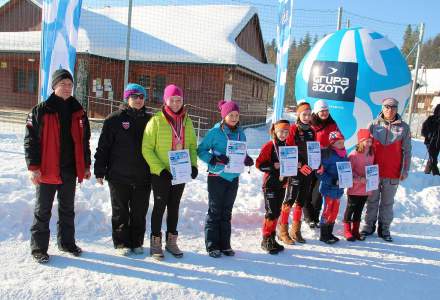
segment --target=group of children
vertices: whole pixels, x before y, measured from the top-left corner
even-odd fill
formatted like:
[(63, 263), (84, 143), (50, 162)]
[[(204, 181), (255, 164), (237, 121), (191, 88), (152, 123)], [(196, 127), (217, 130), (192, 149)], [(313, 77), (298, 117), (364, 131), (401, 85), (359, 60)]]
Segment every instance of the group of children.
[[(301, 233), (301, 222), (303, 209), (311, 202), (314, 183), (319, 180), (319, 192), (322, 197), (324, 205), (319, 224), (315, 224), (310, 228), (320, 227), (320, 241), (330, 244), (340, 241), (333, 233), (334, 225), (339, 211), (340, 201), (345, 189), (339, 187), (337, 166), (337, 162), (351, 161), (353, 176), (353, 186), (347, 190), (348, 201), (344, 215), (344, 236), (349, 241), (365, 239), (359, 232), (359, 228), (362, 211), (369, 194), (366, 189), (365, 166), (372, 165), (374, 160), (372, 149), (372, 137), (367, 129), (360, 129), (357, 135), (359, 141), (355, 149), (347, 156), (343, 136), (339, 130), (332, 131), (328, 135), (328, 144), (323, 147), (321, 142), (321, 165), (318, 169), (314, 170), (308, 165), (307, 142), (316, 141), (316, 132), (311, 123), (312, 117), (312, 111), (309, 103), (303, 102), (297, 106), (297, 119), (295, 124), (291, 124), (286, 120), (280, 120), (273, 124), (270, 131), (272, 139), (263, 146), (256, 162), (256, 167), (264, 173), (262, 187), (264, 196), (266, 212), (262, 232), (263, 238), (261, 244), (262, 249), (271, 254), (275, 254), (283, 250), (283, 246), (278, 244), (275, 237), (278, 226), (278, 237), (286, 246), (296, 243), (306, 243)], [(280, 163), (279, 150), (280, 146), (298, 146), (298, 176), (280, 177)], [(291, 210), (293, 222), (288, 230), (288, 221)], [(320, 101), (317, 105), (323, 105)]]

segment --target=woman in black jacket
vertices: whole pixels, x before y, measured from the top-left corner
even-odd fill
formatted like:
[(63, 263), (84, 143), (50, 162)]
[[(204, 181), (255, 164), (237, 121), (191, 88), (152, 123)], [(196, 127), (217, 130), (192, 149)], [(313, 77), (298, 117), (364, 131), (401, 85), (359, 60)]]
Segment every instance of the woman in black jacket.
[(440, 175), (438, 165), (438, 157), (440, 149), (440, 103), (434, 108), (434, 114), (426, 119), (422, 126), (422, 134), (425, 138), (425, 144), (427, 148), (429, 156), (425, 169), (425, 173), (428, 174), (432, 173), (434, 175)]
[(95, 156), (94, 172), (98, 182), (102, 185), (104, 178), (108, 181), (112, 207), (112, 235), (114, 246), (119, 254), (126, 256), (132, 251), (136, 254), (142, 254), (144, 237), (146, 226), (146, 217), (151, 189), (149, 166), (142, 156), (141, 147), (144, 129), (151, 116), (145, 111), (144, 100), (147, 94), (142, 86), (135, 84), (128, 84), (124, 92), (125, 107), (109, 115), (104, 122)]

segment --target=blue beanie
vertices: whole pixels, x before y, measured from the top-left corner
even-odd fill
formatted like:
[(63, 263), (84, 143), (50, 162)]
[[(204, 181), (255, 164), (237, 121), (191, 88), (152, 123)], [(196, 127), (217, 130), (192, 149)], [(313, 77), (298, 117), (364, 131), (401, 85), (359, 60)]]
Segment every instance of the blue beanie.
[(146, 98), (146, 91), (144, 87), (138, 84), (134, 83), (129, 83), (125, 89), (124, 91), (123, 98), (125, 102), (126, 102), (131, 95), (136, 94), (143, 94), (145, 100)]

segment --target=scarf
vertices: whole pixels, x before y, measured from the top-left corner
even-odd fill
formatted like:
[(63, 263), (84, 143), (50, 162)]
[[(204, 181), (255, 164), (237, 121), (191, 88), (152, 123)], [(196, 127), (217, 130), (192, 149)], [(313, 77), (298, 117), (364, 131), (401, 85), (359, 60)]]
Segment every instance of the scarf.
[[(179, 150), (184, 149), (185, 141), (185, 127), (183, 123), (185, 119), (186, 113), (185, 109), (183, 107), (179, 112), (175, 113), (167, 106), (165, 104), (162, 108), (162, 111), (167, 121), (171, 127), (172, 131), (172, 150)], [(179, 143), (181, 145), (181, 149), (176, 149), (176, 147)]]
[(345, 148), (343, 149), (339, 149), (332, 147), (333, 149), (339, 157), (343, 158), (344, 157), (347, 155), (347, 152)]

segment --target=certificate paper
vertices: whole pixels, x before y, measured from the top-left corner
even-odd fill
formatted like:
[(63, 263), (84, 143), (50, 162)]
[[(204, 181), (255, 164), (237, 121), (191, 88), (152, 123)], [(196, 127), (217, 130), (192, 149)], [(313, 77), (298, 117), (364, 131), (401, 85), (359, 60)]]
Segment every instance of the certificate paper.
[(172, 185), (175, 185), (191, 181), (191, 166), (190, 155), (188, 149), (183, 150), (169, 151), (168, 154), (170, 166), (170, 170), (173, 177), (172, 181)]
[(226, 173), (242, 173), (244, 170), (244, 162), (246, 155), (247, 151), (247, 147), (246, 142), (240, 141), (238, 141), (228, 140), (226, 152), (226, 157), (227, 155), (229, 159), (229, 163), (225, 166), (224, 171)]
[(295, 176), (297, 175), (298, 167), (298, 147), (296, 146), (280, 146), (279, 149), (280, 171), (280, 176), (284, 177), (291, 176)]
[(353, 186), (353, 178), (351, 164), (350, 162), (336, 162), (336, 163), (338, 174), (339, 188), (349, 188)]
[(314, 170), (319, 168), (321, 164), (321, 152), (320, 143), (318, 142), (307, 142), (307, 149), (308, 165), (310, 168)]
[(366, 166), (365, 168), (366, 182), (366, 192), (377, 190), (379, 185), (379, 166), (377, 165), (372, 165), (370, 166)]

